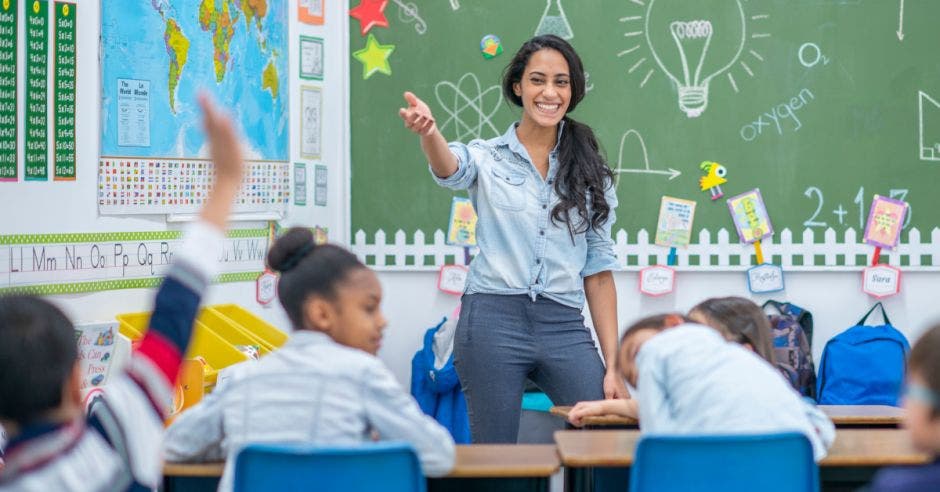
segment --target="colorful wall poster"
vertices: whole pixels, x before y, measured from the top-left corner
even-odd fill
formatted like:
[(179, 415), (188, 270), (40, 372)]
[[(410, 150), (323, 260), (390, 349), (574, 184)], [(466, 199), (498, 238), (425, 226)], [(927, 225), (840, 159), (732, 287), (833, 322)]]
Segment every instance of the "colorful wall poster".
[(696, 202), (667, 196), (662, 196), (655, 240), (655, 244), (666, 247), (675, 248), (687, 248), (691, 240), (692, 231)]
[(727, 202), (741, 241), (745, 243), (752, 243), (773, 235), (773, 228), (759, 189), (754, 189), (731, 198)]
[(874, 246), (889, 249), (893, 249), (897, 246), (908, 209), (908, 203), (875, 194), (864, 233), (864, 242)]
[(447, 243), (452, 245), (468, 247), (476, 245), (475, 228), (477, 220), (477, 216), (473, 207), (472, 203), (469, 199), (460, 197), (454, 197), (452, 203), (447, 238)]

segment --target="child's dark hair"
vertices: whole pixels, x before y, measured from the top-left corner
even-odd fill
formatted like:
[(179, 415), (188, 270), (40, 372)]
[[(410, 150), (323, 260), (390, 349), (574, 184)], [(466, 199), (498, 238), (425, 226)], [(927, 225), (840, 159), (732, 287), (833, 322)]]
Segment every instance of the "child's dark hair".
[[(935, 395), (940, 395), (940, 324), (936, 324), (926, 331), (915, 343), (910, 353), (908, 363), (909, 371), (917, 373), (925, 382), (928, 388)], [(935, 418), (940, 417), (940, 403), (933, 406), (931, 415)]]
[(651, 329), (661, 331), (667, 328), (670, 319), (677, 319), (684, 323), (689, 321), (686, 317), (679, 313), (667, 313), (665, 314), (655, 315), (643, 318), (635, 322), (626, 329), (621, 339), (621, 345), (631, 336), (637, 332), (644, 329)]
[[(585, 232), (590, 228), (597, 229), (606, 221), (611, 210), (604, 193), (614, 182), (613, 172), (608, 166), (592, 129), (588, 126), (578, 122), (566, 115), (564, 119), (565, 125), (559, 145), (559, 166), (554, 187), (560, 201), (552, 210), (552, 222), (564, 222), (572, 234)], [(554, 35), (543, 35), (532, 38), (523, 44), (503, 72), (502, 87), (505, 98), (520, 107), (524, 106), (521, 97), (515, 94), (514, 85), (521, 82), (526, 67), (532, 54), (543, 49), (557, 50), (566, 60), (569, 68), (569, 80), (571, 92), (567, 113), (573, 112), (586, 93), (586, 81), (582, 61), (571, 45), (563, 39)], [(569, 215), (570, 209), (576, 209), (584, 224), (576, 229), (572, 227), (573, 220)], [(592, 209), (590, 218), (588, 214), (588, 202)]]
[(77, 345), (74, 326), (60, 310), (48, 301), (32, 296), (13, 295), (0, 297), (0, 419), (9, 420), (20, 425), (28, 424), (61, 405), (64, 385), (71, 375), (77, 359)]
[(708, 324), (722, 333), (725, 338), (740, 344), (748, 344), (752, 346), (755, 353), (772, 364), (775, 362), (772, 338), (772, 329), (768, 318), (761, 308), (751, 301), (740, 297), (723, 297), (707, 299), (691, 309), (690, 314), (697, 312), (701, 314), (708, 320)]
[(304, 305), (308, 298), (315, 295), (333, 299), (336, 293), (335, 287), (344, 280), (350, 271), (366, 267), (358, 259), (355, 255), (343, 248), (330, 244), (316, 245), (311, 230), (304, 228), (291, 228), (275, 242), (268, 254), (267, 261), (270, 268), (280, 273), (278, 288), (278, 297), (288, 316), (296, 329), (308, 328), (304, 321)]

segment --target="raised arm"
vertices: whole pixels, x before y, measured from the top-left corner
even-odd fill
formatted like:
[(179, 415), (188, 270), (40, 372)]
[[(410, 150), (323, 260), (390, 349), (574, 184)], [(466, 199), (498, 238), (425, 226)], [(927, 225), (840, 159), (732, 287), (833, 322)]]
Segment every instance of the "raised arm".
[(404, 92), (404, 98), (408, 104), (408, 108), (400, 108), (399, 114), (408, 129), (420, 136), (421, 147), (427, 158), (434, 174), (440, 178), (448, 178), (458, 171), (458, 161), (449, 148), (446, 140), (438, 129), (434, 118), (427, 104), (410, 92)]

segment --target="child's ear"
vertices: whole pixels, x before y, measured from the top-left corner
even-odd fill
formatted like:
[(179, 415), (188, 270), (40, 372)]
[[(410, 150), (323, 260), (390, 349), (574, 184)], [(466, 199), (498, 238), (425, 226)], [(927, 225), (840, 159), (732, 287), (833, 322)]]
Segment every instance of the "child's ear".
[(312, 329), (328, 333), (332, 330), (333, 324), (335, 317), (335, 311), (329, 302), (321, 297), (314, 297), (305, 302), (304, 306), (305, 328)]
[(752, 352), (756, 352), (753, 345), (750, 343), (746, 342), (741, 345)]
[(83, 413), (82, 402), (82, 393), (81, 389), (82, 379), (82, 371), (80, 363), (76, 361), (69, 376), (63, 384), (62, 407), (68, 409), (80, 409)]

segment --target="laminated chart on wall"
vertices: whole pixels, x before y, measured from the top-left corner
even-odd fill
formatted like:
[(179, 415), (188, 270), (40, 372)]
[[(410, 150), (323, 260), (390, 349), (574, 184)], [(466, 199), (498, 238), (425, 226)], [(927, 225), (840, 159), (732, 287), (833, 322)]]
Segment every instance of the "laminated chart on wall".
[(0, 5), (0, 181), (15, 181), (17, 177), (17, 68), (17, 2), (5, 2)]
[[(14, 292), (46, 295), (65, 294), (132, 288), (150, 288), (158, 286), (171, 266), (174, 254), (183, 244), (181, 231), (0, 235), (0, 294)], [(217, 258), (206, 257), (206, 261), (218, 261), (220, 274), (216, 282), (236, 282), (253, 281), (264, 269), (264, 258), (269, 245), (268, 231), (264, 229), (236, 229), (229, 231)]]
[(167, 0), (148, 2), (129, 2), (125, 0), (101, 0), (102, 101), (101, 144), (98, 179), (98, 205), (102, 214), (196, 213), (207, 197), (213, 171), (196, 96), (206, 90), (232, 117), (237, 130), (244, 136), (249, 167), (234, 213), (284, 213), (290, 200), (289, 123), (288, 88), (287, 1), (245, 2), (230, 0)]

